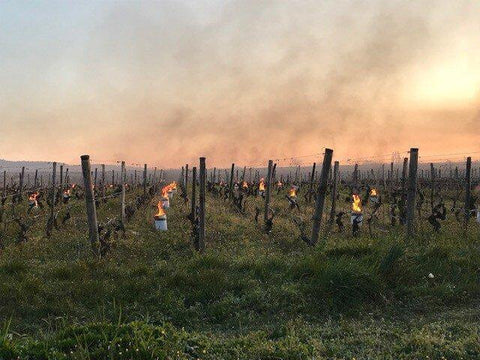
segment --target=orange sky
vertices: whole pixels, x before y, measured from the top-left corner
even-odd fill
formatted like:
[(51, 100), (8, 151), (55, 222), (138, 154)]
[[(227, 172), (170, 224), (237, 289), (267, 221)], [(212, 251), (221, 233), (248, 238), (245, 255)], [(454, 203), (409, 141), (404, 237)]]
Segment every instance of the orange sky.
[(480, 151), (480, 2), (438, 0), (433, 7), (431, 1), (298, 1), (177, 1), (123, 3), (103, 2), (83, 4), (2, 2), (0, 6), (0, 80), (1, 158), (16, 160), (53, 160), (78, 164), (80, 154), (89, 153), (94, 161), (108, 163), (125, 160), (129, 163), (147, 163), (163, 167), (176, 167), (205, 155), (210, 166), (226, 166), (233, 161), (241, 165), (258, 165), (271, 158), (320, 153), (324, 147), (332, 147), (336, 159), (361, 158), (406, 151), (413, 146), (420, 147), (420, 154), (445, 154)]

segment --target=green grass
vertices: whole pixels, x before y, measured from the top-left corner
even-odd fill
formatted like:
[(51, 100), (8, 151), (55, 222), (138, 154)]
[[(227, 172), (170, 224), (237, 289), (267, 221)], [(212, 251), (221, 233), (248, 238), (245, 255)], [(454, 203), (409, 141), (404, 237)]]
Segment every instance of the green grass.
[[(253, 220), (254, 205), (261, 205), (261, 198), (249, 198), (247, 216), (239, 215), (227, 202), (207, 197), (207, 247), (204, 254), (196, 254), (190, 242), (190, 225), (185, 216), (189, 210), (177, 195), (168, 213), (169, 232), (157, 233), (150, 222), (154, 210), (149, 207), (139, 212), (128, 225), (126, 238), (117, 240), (110, 254), (97, 262), (91, 255), (87, 238), (85, 221), (80, 217), (47, 239), (43, 235), (43, 224), (36, 224), (27, 243), (15, 244), (8, 238), (0, 256), (0, 324), (4, 324), (0, 333), (0, 359), (20, 358), (29, 359), (311, 359), (480, 359), (480, 233), (473, 221), (467, 237), (463, 237), (456, 221), (449, 219), (440, 234), (431, 235), (428, 223), (422, 223), (418, 237), (405, 243), (401, 228), (369, 238), (365, 226), (360, 237), (354, 238), (349, 234), (331, 233), (323, 247), (310, 248), (301, 241), (299, 231), (292, 221), (292, 215), (308, 220), (311, 216), (311, 206), (302, 206), (302, 212), (290, 214), (281, 195), (277, 195), (272, 204), (277, 214), (273, 231), (268, 237)], [(112, 201), (98, 210), (102, 221), (118, 210), (118, 203)], [(15, 233), (10, 225), (6, 234)]]

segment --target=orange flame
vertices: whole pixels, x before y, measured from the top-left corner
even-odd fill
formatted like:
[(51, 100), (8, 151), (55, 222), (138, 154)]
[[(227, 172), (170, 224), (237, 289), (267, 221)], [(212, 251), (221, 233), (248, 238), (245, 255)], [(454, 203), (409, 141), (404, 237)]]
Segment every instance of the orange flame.
[(283, 184), (279, 179), (276, 184), (277, 187), (282, 187), (283, 185)]
[(242, 184), (242, 188), (244, 189), (248, 189), (248, 185), (246, 181), (243, 181)]
[(261, 178), (260, 180), (259, 187), (259, 191), (265, 191), (265, 183), (264, 178)]
[(176, 182), (173, 182), (163, 187), (161, 191), (162, 197), (168, 197), (168, 192), (169, 192), (176, 189)]
[(375, 197), (377, 196), (377, 190), (374, 188), (373, 187), (370, 191), (370, 196)]
[(289, 190), (289, 196), (292, 197), (296, 197), (296, 191), (297, 191), (295, 186), (292, 186)]
[(30, 202), (34, 202), (34, 206), (36, 207), (38, 206), (38, 202), (37, 199), (39, 195), (39, 193), (38, 192), (34, 192), (29, 195), (29, 200)]
[(357, 194), (353, 194), (352, 197), (352, 212), (357, 213), (362, 213), (362, 208), (361, 199), (359, 195)]
[(159, 201), (157, 205), (158, 211), (154, 216), (155, 217), (160, 217), (166, 215), (166, 214), (163, 208), (163, 204), (162, 201)]

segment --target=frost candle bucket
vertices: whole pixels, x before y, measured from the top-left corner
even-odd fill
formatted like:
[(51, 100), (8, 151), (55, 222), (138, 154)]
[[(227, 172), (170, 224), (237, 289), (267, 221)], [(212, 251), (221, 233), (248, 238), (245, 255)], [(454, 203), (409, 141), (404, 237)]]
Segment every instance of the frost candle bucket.
[(154, 218), (154, 222), (156, 230), (162, 231), (166, 231), (168, 230), (167, 223), (167, 217), (164, 213), (164, 215), (156, 216)]
[(161, 201), (163, 209), (168, 209), (170, 206), (169, 198), (167, 195), (166, 197), (162, 197), (160, 201)]
[(258, 190), (259, 188), (258, 194), (263, 197), (265, 193), (265, 185), (264, 178), (261, 178), (259, 183), (259, 187)]
[(162, 200), (160, 200), (157, 205), (158, 211), (154, 216), (154, 224), (156, 229), (162, 231), (166, 231), (167, 229), (167, 217), (165, 212), (164, 209)]
[(359, 227), (362, 224), (363, 220), (363, 214), (359, 213), (352, 213), (351, 216), (351, 224), (353, 225), (355, 222)]
[(359, 226), (361, 225), (363, 221), (363, 217), (361, 199), (359, 195), (354, 193), (353, 195), (352, 193), (352, 204), (351, 221), (351, 225), (355, 224)]
[(480, 208), (478, 211), (477, 209), (477, 214), (476, 219), (477, 223), (480, 223)]
[(173, 193), (174, 195), (173, 190), (169, 189), (167, 193), (168, 194), (168, 198), (171, 199), (173, 198)]

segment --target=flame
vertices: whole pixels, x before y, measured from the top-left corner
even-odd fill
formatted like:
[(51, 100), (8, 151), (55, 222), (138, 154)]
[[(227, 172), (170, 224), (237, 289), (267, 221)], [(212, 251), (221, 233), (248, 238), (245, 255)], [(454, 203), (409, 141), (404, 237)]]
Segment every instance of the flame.
[(176, 189), (176, 182), (173, 182), (163, 187), (161, 191), (162, 197), (168, 197), (168, 193)]
[(29, 201), (34, 203), (35, 208), (36, 207), (38, 206), (38, 202), (37, 199), (39, 195), (39, 193), (38, 192), (34, 192), (29, 195)]
[(243, 181), (242, 184), (242, 188), (244, 189), (248, 189), (248, 185), (246, 181)]
[(264, 178), (261, 178), (260, 180), (259, 187), (259, 191), (265, 191), (265, 185)]
[(360, 196), (357, 194), (353, 194), (352, 197), (352, 212), (357, 213), (362, 213), (361, 200)]
[(370, 196), (372, 197), (376, 197), (377, 195), (377, 190), (374, 188), (373, 187), (370, 191)]
[(277, 187), (282, 187), (283, 185), (283, 184), (279, 179), (276, 184)]
[(155, 217), (160, 217), (166, 215), (166, 214), (163, 208), (163, 204), (162, 201), (159, 201), (157, 205), (158, 211), (154, 216)]
[(292, 197), (296, 197), (296, 191), (297, 191), (295, 186), (292, 186), (289, 190), (289, 196)]
[(65, 195), (63, 196), (70, 196), (70, 189), (66, 189), (63, 194)]

